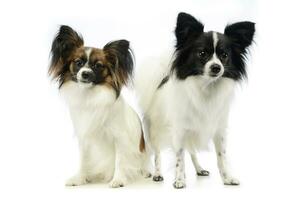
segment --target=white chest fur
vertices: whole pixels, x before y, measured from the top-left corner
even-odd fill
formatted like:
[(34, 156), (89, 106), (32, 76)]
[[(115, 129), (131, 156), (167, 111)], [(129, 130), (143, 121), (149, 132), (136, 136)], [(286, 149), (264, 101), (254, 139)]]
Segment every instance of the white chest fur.
[(81, 164), (80, 169), (89, 177), (101, 177), (105, 182), (113, 178), (118, 180), (112, 180), (112, 184), (121, 180), (123, 184), (128, 178), (138, 176), (144, 164), (142, 163), (146, 161), (146, 154), (139, 151), (139, 144), (141, 137), (141, 126), (139, 118), (132, 108), (126, 103), (122, 96), (116, 97), (114, 90), (100, 85), (89, 87), (83, 87), (79, 84), (74, 82), (66, 82), (61, 89), (61, 93), (68, 104), (75, 132), (78, 137), (81, 160)]
[(67, 82), (61, 89), (61, 93), (69, 106), (70, 112), (74, 127), (76, 133), (79, 137), (86, 134), (92, 134), (96, 132), (99, 128), (104, 126), (108, 119), (113, 107), (112, 105), (116, 103), (116, 100), (114, 92), (104, 86), (96, 86), (89, 88), (83, 86), (77, 83), (73, 82)]
[[(226, 129), (229, 108), (231, 100), (233, 96), (235, 84), (233, 80), (224, 78), (213, 83), (208, 84), (200, 77), (190, 77), (183, 81), (182, 81), (171, 78), (162, 89), (158, 92), (150, 113), (151, 123), (160, 124), (155, 128), (159, 129), (151, 132), (157, 132), (159, 139), (153, 139), (157, 141), (166, 140), (159, 136), (166, 136), (166, 138), (173, 138), (173, 141), (181, 141), (185, 143), (186, 148), (206, 148), (210, 140), (216, 133), (218, 131)], [(163, 134), (163, 132), (168, 132), (168, 134)]]

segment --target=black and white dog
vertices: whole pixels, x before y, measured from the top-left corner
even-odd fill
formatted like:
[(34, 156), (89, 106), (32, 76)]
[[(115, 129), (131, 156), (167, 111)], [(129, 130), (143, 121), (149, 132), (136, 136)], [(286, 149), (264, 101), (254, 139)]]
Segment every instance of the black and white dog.
[(144, 114), (144, 121), (148, 131), (148, 137), (155, 154), (155, 171), (153, 179), (157, 181), (163, 180), (160, 170), (160, 151), (165, 147), (171, 146), (176, 154), (176, 174), (174, 188), (185, 188), (184, 150), (189, 152), (198, 175), (209, 175), (208, 171), (203, 170), (196, 159), (196, 152), (206, 147), (212, 139), (215, 146), (220, 174), (225, 185), (238, 185), (239, 181), (231, 175), (226, 159), (226, 130), (229, 110), (235, 87), (239, 81), (246, 77), (245, 60), (247, 53), (247, 49), (252, 43), (255, 30), (255, 25), (251, 22), (241, 22), (226, 26), (224, 34), (212, 31), (204, 32), (204, 25), (189, 14), (179, 13), (175, 33), (177, 41), (175, 52), (166, 56), (150, 59), (137, 73), (136, 85), (139, 96), (139, 102)]

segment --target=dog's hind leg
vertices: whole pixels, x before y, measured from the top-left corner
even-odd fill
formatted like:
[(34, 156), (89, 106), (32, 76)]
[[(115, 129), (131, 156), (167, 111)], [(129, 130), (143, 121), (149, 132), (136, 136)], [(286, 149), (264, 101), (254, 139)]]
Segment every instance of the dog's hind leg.
[(158, 181), (162, 181), (164, 180), (162, 175), (161, 174), (161, 157), (160, 152), (159, 150), (155, 150), (155, 171), (153, 177), (153, 181), (160, 182)]
[(195, 168), (196, 172), (198, 176), (209, 176), (209, 171), (203, 169), (200, 165), (197, 159), (197, 157), (195, 153), (190, 153), (191, 159)]

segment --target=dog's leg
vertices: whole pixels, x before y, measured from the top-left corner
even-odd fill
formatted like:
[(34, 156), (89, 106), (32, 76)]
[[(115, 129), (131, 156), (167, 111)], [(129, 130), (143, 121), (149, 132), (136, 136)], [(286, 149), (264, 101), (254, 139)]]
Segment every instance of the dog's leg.
[(78, 173), (72, 177), (67, 180), (65, 185), (68, 186), (77, 186), (86, 184), (89, 182), (88, 177), (88, 166), (90, 153), (89, 152), (89, 145), (87, 144), (80, 144), (80, 168)]
[(142, 168), (141, 173), (144, 178), (151, 178), (152, 176), (152, 175), (147, 169), (143, 169)]
[(191, 159), (195, 168), (196, 172), (198, 176), (209, 176), (209, 171), (205, 170), (199, 165), (196, 154), (194, 153), (190, 153), (191, 157)]
[(184, 150), (181, 148), (176, 154), (176, 169), (175, 182), (173, 184), (174, 188), (179, 189), (184, 188), (186, 186), (185, 181), (185, 171), (184, 154)]
[(68, 186), (76, 186), (83, 185), (88, 183), (87, 177), (80, 171), (81, 172), (79, 172), (75, 175), (67, 180), (65, 185)]
[(124, 166), (124, 158), (121, 156), (123, 155), (121, 150), (118, 147), (118, 145), (116, 145), (115, 156), (115, 167), (114, 172), (113, 179), (110, 181), (109, 186), (113, 188), (117, 188), (125, 186), (126, 180), (126, 175), (125, 177), (124, 172), (122, 166)]
[(146, 151), (142, 153), (145, 154), (142, 156), (144, 157), (140, 159), (143, 159), (142, 167), (141, 169), (141, 173), (144, 178), (151, 178), (152, 176), (151, 172), (149, 170), (149, 166), (150, 156), (149, 152)]
[(153, 177), (153, 181), (159, 182), (157, 181), (162, 181), (164, 180), (162, 175), (161, 174), (161, 158), (159, 150), (155, 150), (155, 171)]
[(226, 135), (224, 134), (217, 134), (214, 138), (214, 143), (217, 156), (218, 168), (224, 184), (227, 185), (239, 185), (239, 181), (231, 175), (231, 173), (229, 169), (229, 167), (226, 156)]

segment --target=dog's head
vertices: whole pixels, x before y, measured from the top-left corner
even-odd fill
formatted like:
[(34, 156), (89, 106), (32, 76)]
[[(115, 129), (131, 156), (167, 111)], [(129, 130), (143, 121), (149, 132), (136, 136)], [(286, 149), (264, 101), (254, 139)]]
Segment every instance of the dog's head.
[(126, 84), (132, 73), (133, 69), (133, 55), (129, 46), (129, 42), (125, 40), (114, 41), (107, 44), (102, 49), (90, 47), (85, 47), (82, 37), (71, 28), (63, 25), (60, 28), (52, 44), (51, 54), (52, 56), (49, 70), (49, 74), (55, 79), (59, 81), (60, 88), (66, 81), (74, 81), (84, 86), (91, 87), (98, 85), (105, 85), (114, 89), (118, 96), (122, 86)]
[(252, 43), (255, 30), (255, 25), (251, 22), (241, 22), (229, 25), (225, 28), (224, 34), (216, 32), (203, 32), (204, 25), (189, 14), (183, 13), (179, 13), (176, 26), (175, 33), (177, 41), (176, 46), (176, 55), (172, 67), (172, 71), (175, 72), (178, 79), (185, 79), (190, 76), (200, 75), (210, 80), (216, 80), (222, 77), (230, 78), (235, 80), (239, 80), (246, 76), (245, 63), (247, 48)]

